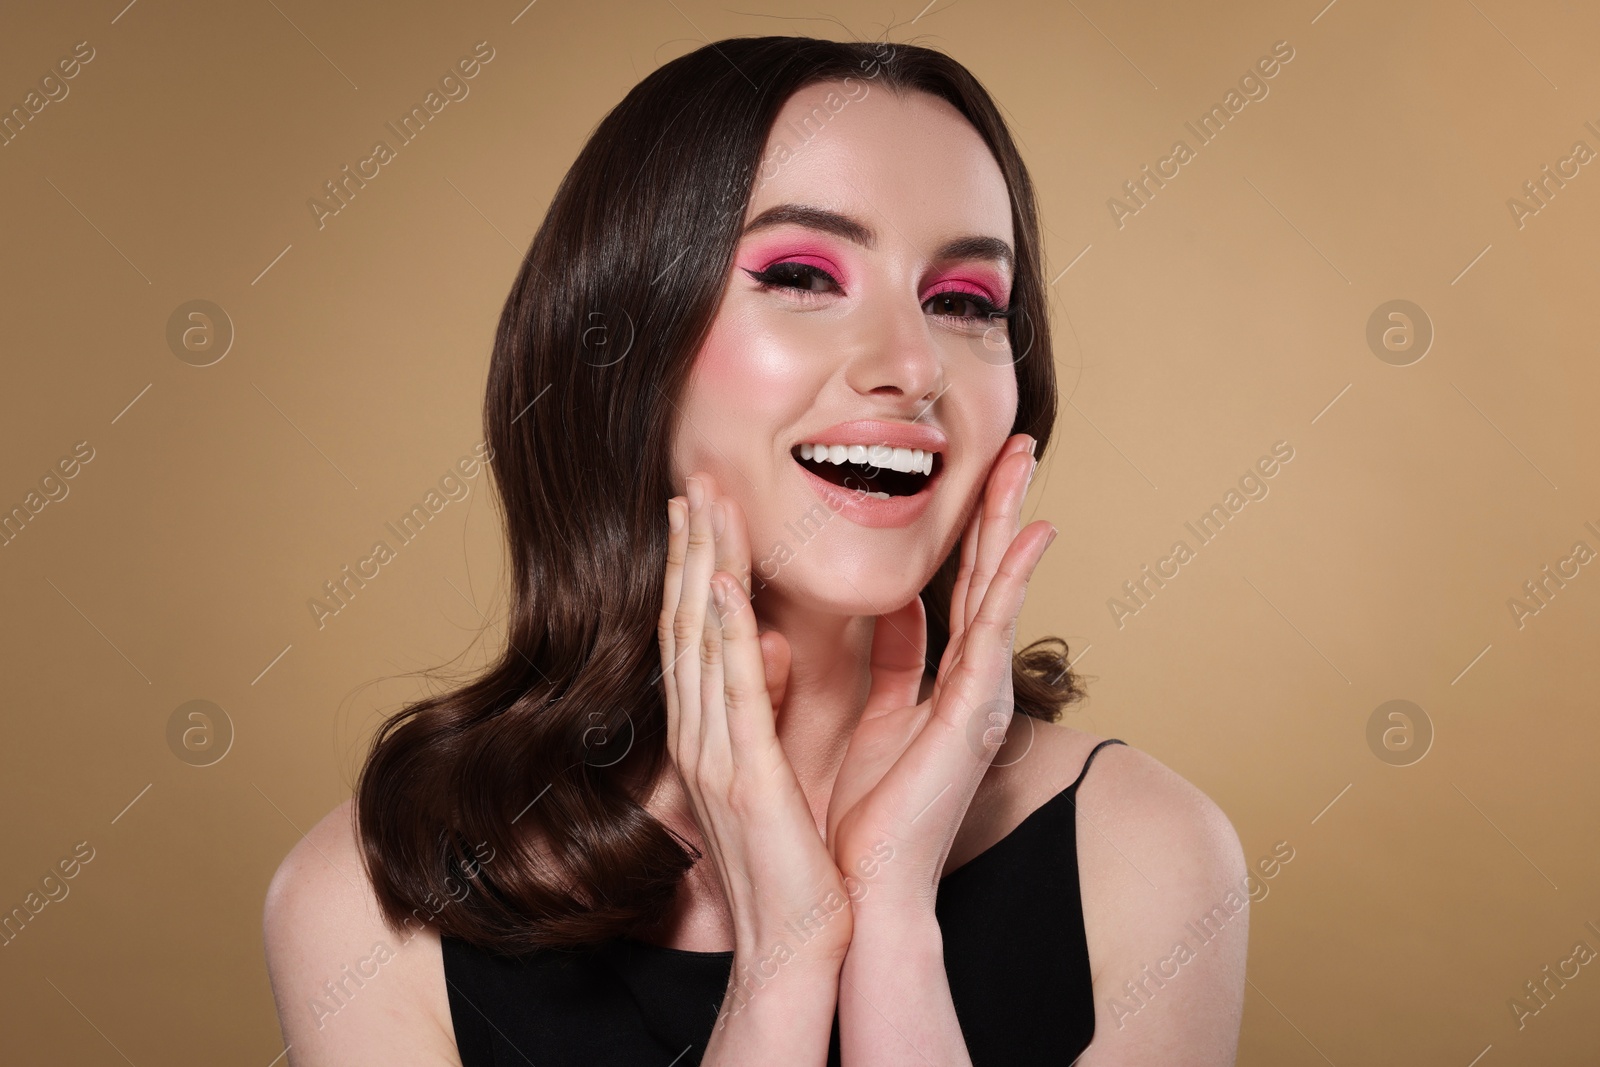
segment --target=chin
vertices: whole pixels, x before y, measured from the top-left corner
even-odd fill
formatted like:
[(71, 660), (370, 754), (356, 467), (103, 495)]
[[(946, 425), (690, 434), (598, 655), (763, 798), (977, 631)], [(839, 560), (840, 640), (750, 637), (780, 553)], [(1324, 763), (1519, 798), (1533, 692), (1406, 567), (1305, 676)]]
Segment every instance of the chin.
[(776, 570), (756, 568), (753, 573), (757, 605), (763, 595), (807, 611), (844, 616), (881, 615), (903, 607), (918, 595), (937, 569), (937, 564), (900, 559), (888, 564), (868, 554), (844, 560), (827, 558), (825, 547), (815, 546), (809, 555), (798, 553)]

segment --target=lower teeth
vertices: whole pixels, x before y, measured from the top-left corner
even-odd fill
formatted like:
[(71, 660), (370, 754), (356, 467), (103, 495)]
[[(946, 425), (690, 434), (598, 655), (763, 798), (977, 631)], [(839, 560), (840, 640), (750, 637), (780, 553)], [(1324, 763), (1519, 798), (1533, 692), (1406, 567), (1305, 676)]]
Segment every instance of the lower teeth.
[(890, 494), (883, 492), (869, 492), (867, 495), (877, 499), (884, 500), (890, 499)]

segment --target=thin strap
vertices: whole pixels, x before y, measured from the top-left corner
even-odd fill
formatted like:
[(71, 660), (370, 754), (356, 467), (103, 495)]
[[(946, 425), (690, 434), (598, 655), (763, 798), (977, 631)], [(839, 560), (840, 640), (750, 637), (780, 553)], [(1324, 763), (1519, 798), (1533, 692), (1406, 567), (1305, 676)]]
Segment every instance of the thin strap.
[(1076, 780), (1067, 788), (1066, 792), (1074, 793), (1086, 774), (1097, 753), (1103, 748), (1112, 744), (1126, 744), (1119, 739), (1112, 738), (1103, 741), (1097, 745), (1091, 751), (1086, 758), (1082, 769)]

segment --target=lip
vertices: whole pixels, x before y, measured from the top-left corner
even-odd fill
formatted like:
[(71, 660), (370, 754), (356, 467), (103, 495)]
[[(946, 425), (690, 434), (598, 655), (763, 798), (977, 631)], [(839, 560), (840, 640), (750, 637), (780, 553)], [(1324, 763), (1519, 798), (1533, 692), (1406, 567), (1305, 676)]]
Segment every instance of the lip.
[(838, 424), (796, 441), (796, 446), (802, 443), (886, 445), (944, 453), (948, 452), (948, 438), (937, 428), (923, 424), (891, 422), (876, 420), (855, 420)]
[(833, 483), (813, 473), (799, 460), (794, 464), (812, 489), (831, 511), (859, 525), (872, 528), (891, 528), (908, 526), (922, 516), (931, 504), (934, 491), (943, 478), (947, 465), (948, 440), (942, 432), (931, 426), (870, 420), (858, 420), (839, 424), (796, 443), (843, 444), (884, 444), (895, 447), (941, 452), (941, 460), (933, 474), (915, 494), (881, 500)]

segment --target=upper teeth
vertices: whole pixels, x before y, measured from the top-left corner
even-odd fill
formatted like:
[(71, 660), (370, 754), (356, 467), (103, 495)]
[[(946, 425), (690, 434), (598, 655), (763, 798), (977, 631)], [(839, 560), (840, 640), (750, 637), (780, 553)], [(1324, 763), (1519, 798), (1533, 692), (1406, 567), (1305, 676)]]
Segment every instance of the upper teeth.
[(925, 475), (930, 475), (935, 452), (918, 449), (895, 448), (885, 445), (829, 445), (818, 443), (805, 443), (800, 445), (801, 459), (832, 462), (837, 465), (849, 462), (904, 472), (918, 472)]

